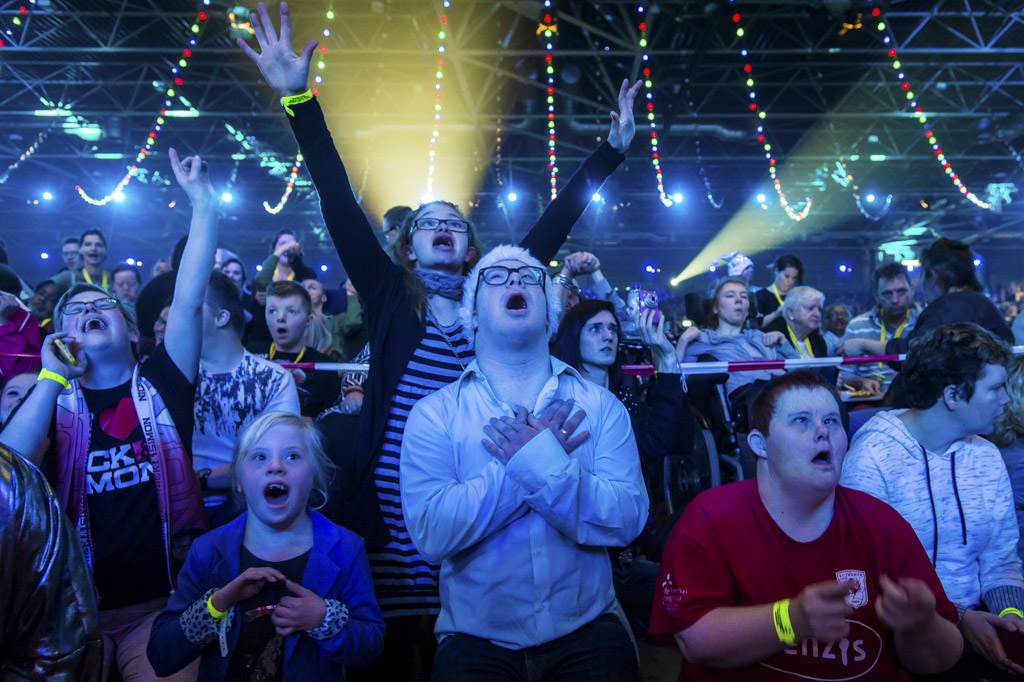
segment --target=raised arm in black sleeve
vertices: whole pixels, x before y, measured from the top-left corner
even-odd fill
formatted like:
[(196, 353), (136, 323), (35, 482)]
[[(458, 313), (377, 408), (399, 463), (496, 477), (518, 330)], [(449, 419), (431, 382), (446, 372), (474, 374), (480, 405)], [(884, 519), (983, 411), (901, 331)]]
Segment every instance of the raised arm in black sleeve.
[(549, 204), (540, 217), (519, 244), (543, 263), (550, 262), (565, 241), (570, 231), (589, 204), (594, 194), (625, 158), (606, 142), (602, 143), (573, 175), (557, 197)]

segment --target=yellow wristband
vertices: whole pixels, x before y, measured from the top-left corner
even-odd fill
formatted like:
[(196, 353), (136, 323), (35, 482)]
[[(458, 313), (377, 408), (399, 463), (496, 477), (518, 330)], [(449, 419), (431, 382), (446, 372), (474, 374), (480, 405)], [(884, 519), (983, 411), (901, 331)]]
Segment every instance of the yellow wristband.
[(796, 640), (789, 613), (790, 600), (787, 598), (774, 603), (772, 608), (773, 614), (773, 620), (778, 638), (782, 643), (789, 644), (793, 644)]
[(227, 611), (219, 611), (212, 603), (212, 593), (207, 600), (207, 609), (212, 618), (216, 621), (219, 621), (226, 617), (228, 613)]
[(1020, 618), (1024, 619), (1024, 613), (1022, 610), (1015, 607), (1008, 607), (1000, 611), (998, 615), (1001, 618), (1008, 614), (1014, 614)]
[(301, 104), (314, 98), (311, 90), (307, 89), (308, 90), (297, 95), (282, 97), (280, 101), (285, 110), (289, 116), (294, 117), (294, 112), (290, 107), (293, 105)]
[(70, 389), (70, 384), (66, 378), (58, 374), (47, 369), (43, 368), (38, 375), (37, 380), (49, 379), (61, 385), (65, 389)]

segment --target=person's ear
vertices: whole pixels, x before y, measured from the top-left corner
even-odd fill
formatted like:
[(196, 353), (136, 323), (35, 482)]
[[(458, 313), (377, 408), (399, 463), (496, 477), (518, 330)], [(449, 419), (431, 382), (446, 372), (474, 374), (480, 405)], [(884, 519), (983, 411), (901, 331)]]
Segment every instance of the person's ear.
[(747, 438), (748, 444), (758, 459), (767, 459), (766, 440), (765, 436), (758, 430), (754, 429), (749, 432)]
[(943, 388), (942, 399), (948, 410), (953, 410), (961, 400), (959, 394), (958, 387), (954, 385), (949, 385)]
[(476, 246), (469, 245), (467, 249), (465, 257), (463, 262), (467, 264), (474, 261), (477, 257), (478, 253)]
[(226, 310), (221, 309), (214, 317), (215, 325), (219, 328), (223, 328), (227, 326), (230, 320), (230, 313)]
[(407, 256), (408, 261), (411, 263), (416, 261), (417, 257), (414, 250), (412, 246), (412, 234), (410, 234), (410, 239), (409, 244), (405, 247), (405, 251)]

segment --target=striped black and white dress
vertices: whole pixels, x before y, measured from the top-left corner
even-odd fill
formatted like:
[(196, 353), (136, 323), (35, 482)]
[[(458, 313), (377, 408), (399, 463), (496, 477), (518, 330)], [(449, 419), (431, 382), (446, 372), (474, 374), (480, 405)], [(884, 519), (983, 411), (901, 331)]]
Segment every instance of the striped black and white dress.
[(461, 322), (445, 328), (440, 326), (428, 311), (426, 321), (426, 333), (413, 355), (393, 394), (380, 457), (374, 472), (374, 481), (384, 521), (388, 529), (389, 541), (381, 551), (369, 555), (377, 600), (385, 617), (439, 613), (440, 607), (438, 587), (439, 565), (429, 562), (419, 554), (411, 540), (402, 513), (400, 494), (399, 461), (403, 434), (409, 413), (417, 401), (456, 380), (473, 359), (473, 349), (464, 335)]

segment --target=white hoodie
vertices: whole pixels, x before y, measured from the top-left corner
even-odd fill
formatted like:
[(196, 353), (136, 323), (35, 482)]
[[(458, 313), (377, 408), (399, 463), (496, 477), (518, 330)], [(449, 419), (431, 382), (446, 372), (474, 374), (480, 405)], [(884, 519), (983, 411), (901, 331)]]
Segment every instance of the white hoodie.
[(996, 613), (1007, 607), (1024, 608), (1024, 579), (1016, 552), (1018, 532), (1009, 478), (998, 448), (977, 435), (955, 441), (942, 453), (927, 452), (927, 467), (924, 449), (908, 431), (899, 416), (904, 410), (877, 413), (856, 433), (844, 463), (841, 484), (870, 494), (894, 507), (913, 528), (933, 563), (948, 597), (960, 610), (975, 609), (983, 602), (989, 611)]

